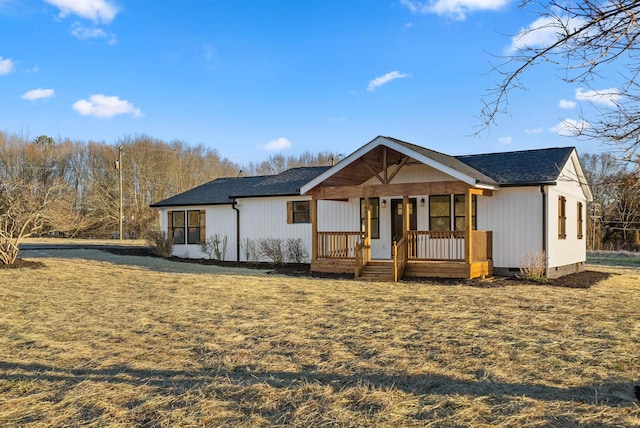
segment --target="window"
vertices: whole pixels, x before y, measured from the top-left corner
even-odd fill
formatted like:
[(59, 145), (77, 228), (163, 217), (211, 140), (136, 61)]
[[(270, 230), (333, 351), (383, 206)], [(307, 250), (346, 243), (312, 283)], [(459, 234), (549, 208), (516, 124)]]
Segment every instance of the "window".
[(311, 223), (311, 213), (310, 209), (311, 205), (310, 201), (287, 201), (287, 224), (300, 223)]
[[(371, 239), (379, 239), (380, 234), (379, 221), (379, 198), (370, 198), (369, 200), (371, 208)], [(361, 230), (364, 231), (365, 229), (366, 218), (365, 215), (366, 211), (365, 206), (365, 199), (361, 199), (360, 209), (361, 225)]]
[(434, 231), (446, 231), (451, 230), (451, 199), (450, 195), (437, 195), (429, 197), (429, 230)]
[[(459, 194), (454, 196), (454, 213), (455, 219), (454, 230), (464, 231), (466, 226), (465, 219), (465, 210), (466, 198), (464, 194)], [(472, 230), (477, 230), (477, 219), (476, 215), (477, 211), (477, 196), (472, 194)]]
[(185, 244), (185, 211), (170, 211), (169, 214), (170, 221), (169, 222), (169, 228), (170, 236), (168, 237), (173, 238), (174, 244)]
[(558, 239), (566, 239), (566, 198), (563, 196), (559, 196), (558, 201)]
[(195, 210), (187, 211), (170, 211), (168, 214), (168, 226), (169, 238), (173, 239), (174, 244), (199, 244), (205, 241), (205, 211)]
[(577, 204), (577, 238), (579, 239), (583, 239), (583, 204), (579, 201)]
[[(187, 244), (200, 244), (201, 242), (201, 213), (199, 210), (197, 211), (192, 210), (187, 212), (188, 227), (187, 240)], [(204, 217), (203, 213), (202, 217)]]

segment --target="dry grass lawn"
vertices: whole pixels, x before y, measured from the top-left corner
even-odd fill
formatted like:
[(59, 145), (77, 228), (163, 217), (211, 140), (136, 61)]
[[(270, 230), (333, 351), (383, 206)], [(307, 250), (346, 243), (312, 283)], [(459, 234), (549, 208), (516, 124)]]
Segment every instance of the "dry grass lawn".
[(43, 258), (44, 269), (0, 270), (0, 427), (80, 426), (452, 426), (640, 426), (640, 406), (633, 396), (633, 385), (640, 382), (640, 271), (624, 270), (587, 290), (539, 286), (512, 285), (484, 288), (463, 285), (366, 283), (271, 276), (202, 275), (165, 273), (95, 261)]

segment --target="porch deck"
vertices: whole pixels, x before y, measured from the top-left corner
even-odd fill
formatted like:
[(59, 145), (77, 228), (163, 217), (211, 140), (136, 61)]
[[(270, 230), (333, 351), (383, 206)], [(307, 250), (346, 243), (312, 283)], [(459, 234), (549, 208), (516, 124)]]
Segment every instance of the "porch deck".
[[(493, 265), (492, 261), (480, 261), (469, 264), (463, 261), (430, 261), (408, 260), (403, 277), (445, 278), (458, 279), (470, 279), (479, 278), (493, 274)], [(356, 263), (355, 259), (318, 259), (311, 262), (311, 272), (337, 273), (353, 274), (356, 267)], [(383, 263), (393, 267), (393, 260), (375, 260), (378, 264)]]

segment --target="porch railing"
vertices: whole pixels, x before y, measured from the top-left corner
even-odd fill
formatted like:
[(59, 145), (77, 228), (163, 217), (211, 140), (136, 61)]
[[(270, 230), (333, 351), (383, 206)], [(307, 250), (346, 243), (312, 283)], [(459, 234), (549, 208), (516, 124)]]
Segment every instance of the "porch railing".
[[(408, 231), (408, 256), (409, 260), (437, 261), (465, 261), (465, 231)], [(492, 259), (492, 231), (472, 231), (472, 240), (471, 257), (472, 261), (484, 261)]]
[(411, 260), (438, 261), (464, 261), (465, 258), (464, 231), (408, 231), (408, 258)]
[(364, 232), (317, 232), (318, 238), (317, 258), (342, 259), (356, 259), (356, 248), (364, 239)]
[(472, 237), (471, 260), (474, 261), (483, 261), (492, 260), (492, 231), (472, 231)]
[(356, 256), (355, 273), (355, 278), (359, 278), (363, 271), (366, 266), (371, 259), (371, 252), (370, 245), (365, 244), (365, 241), (361, 241), (361, 242), (357, 244), (355, 251)]
[(393, 264), (394, 282), (397, 282), (403, 276), (405, 268), (407, 264), (408, 259), (407, 248), (407, 241), (405, 236), (398, 241), (393, 241)]

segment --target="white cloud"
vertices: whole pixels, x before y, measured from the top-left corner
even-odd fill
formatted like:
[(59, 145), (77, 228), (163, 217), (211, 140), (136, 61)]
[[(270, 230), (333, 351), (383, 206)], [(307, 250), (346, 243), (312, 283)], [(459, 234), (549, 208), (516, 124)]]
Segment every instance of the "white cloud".
[(605, 105), (609, 107), (615, 107), (620, 99), (623, 95), (619, 89), (615, 88), (611, 88), (599, 90), (593, 90), (585, 91), (581, 88), (575, 89), (575, 96), (577, 100), (583, 101), (587, 101), (593, 103)]
[(542, 133), (544, 128), (543, 127), (539, 127), (537, 128), (533, 128), (525, 129), (525, 134), (540, 134)]
[(577, 104), (573, 101), (562, 99), (559, 102), (558, 106), (563, 109), (573, 109), (576, 105)]
[(386, 84), (393, 80), (401, 78), (406, 78), (410, 76), (407, 74), (401, 73), (398, 71), (393, 71), (382, 76), (376, 78), (371, 81), (368, 86), (367, 90), (372, 92), (377, 88)]
[(499, 143), (504, 145), (508, 145), (512, 143), (513, 140), (511, 136), (506, 136), (508, 137), (500, 137), (498, 140)]
[(451, 17), (457, 20), (464, 20), (469, 12), (488, 10), (497, 10), (505, 6), (510, 0), (401, 0), (401, 3), (413, 13), (434, 13), (438, 15), (442, 15)]
[(588, 129), (592, 126), (587, 122), (583, 120), (569, 119), (564, 119), (549, 130), (552, 132), (562, 136), (575, 136)]
[(0, 75), (10, 74), (11, 73), (15, 71), (14, 63), (11, 59), (7, 58), (7, 60), (0, 56)]
[(114, 34), (105, 32), (104, 30), (98, 27), (89, 28), (84, 26), (77, 22), (72, 25), (72, 30), (71, 32), (73, 36), (81, 40), (97, 39), (104, 38), (109, 38), (108, 43), (109, 45), (113, 45), (118, 42)]
[(512, 53), (520, 49), (547, 47), (558, 41), (559, 37), (568, 30), (571, 31), (580, 27), (587, 23), (583, 19), (577, 18), (567, 18), (558, 23), (557, 19), (550, 17), (542, 17), (537, 19), (526, 28), (522, 29), (516, 36), (512, 37), (512, 42), (508, 52)]
[(34, 89), (26, 92), (21, 96), (21, 100), (22, 99), (30, 101), (35, 101), (39, 99), (45, 99), (54, 96), (55, 92), (53, 89), (47, 89), (37, 88), (39, 89)]
[(59, 10), (59, 16), (62, 18), (72, 15), (76, 15), (82, 18), (97, 22), (110, 23), (115, 17), (120, 10), (113, 4), (107, 0), (44, 0), (48, 3), (58, 8)]
[(269, 141), (267, 144), (257, 146), (260, 148), (267, 151), (277, 151), (286, 149), (291, 147), (292, 143), (287, 139), (282, 137), (277, 139)]
[(39, 66), (37, 65), (29, 69), (27, 69), (26, 68), (25, 73), (38, 73), (39, 71)]
[(119, 99), (117, 96), (107, 96), (103, 94), (94, 94), (89, 97), (89, 100), (77, 100), (72, 106), (78, 113), (84, 116), (92, 116), (100, 118), (110, 118), (117, 115), (128, 114), (132, 115), (134, 117), (142, 117), (143, 115), (141, 111), (128, 101)]

